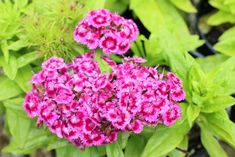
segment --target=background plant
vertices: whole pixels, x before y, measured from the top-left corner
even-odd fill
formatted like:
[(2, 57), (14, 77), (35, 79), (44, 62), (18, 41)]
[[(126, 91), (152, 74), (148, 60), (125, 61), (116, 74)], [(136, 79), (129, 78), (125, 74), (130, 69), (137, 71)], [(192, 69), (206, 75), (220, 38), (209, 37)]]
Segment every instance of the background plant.
[[(110, 157), (135, 156), (147, 157), (166, 156), (175, 157), (186, 156), (181, 150), (188, 150), (188, 135), (194, 127), (200, 127), (201, 142), (211, 157), (221, 157), (228, 156), (218, 141), (224, 141), (235, 148), (235, 126), (228, 116), (225, 108), (235, 104), (235, 100), (232, 96), (235, 92), (235, 50), (234, 35), (235, 4), (233, 0), (209, 0), (210, 4), (219, 10), (206, 21), (211, 25), (219, 25), (226, 22), (231, 23), (231, 28), (224, 33), (214, 47), (221, 53), (203, 58), (193, 58), (189, 52), (201, 46), (204, 42), (197, 36), (190, 33), (186, 20), (187, 13), (195, 13), (196, 9), (189, 0), (148, 0), (148, 2), (141, 0), (89, 0), (85, 1), (65, 0), (58, 1), (54, 0), (47, 1), (37, 0), (30, 2), (26, 0), (0, 1), (0, 48), (0, 64), (1, 68), (0, 85), (0, 107), (6, 119), (6, 130), (11, 136), (11, 143), (2, 151), (17, 154), (30, 153), (41, 147), (50, 150), (55, 149), (58, 157), (69, 156), (101, 156), (106, 154)], [(117, 143), (99, 147), (91, 147), (83, 151), (76, 148), (66, 142), (49, 133), (45, 127), (39, 129), (34, 126), (35, 122), (26, 117), (22, 109), (23, 96), (31, 89), (27, 82), (31, 77), (33, 72), (37, 72), (43, 59), (54, 55), (63, 57), (67, 60), (87, 50), (87, 48), (77, 44), (73, 40), (72, 31), (79, 20), (87, 11), (98, 8), (105, 8), (122, 13), (130, 7), (135, 18), (142, 23), (150, 35), (140, 35), (137, 41), (130, 47), (134, 55), (146, 58), (149, 66), (163, 65), (178, 75), (183, 81), (187, 96), (186, 101), (180, 104), (183, 111), (183, 118), (176, 124), (169, 128), (161, 126), (153, 127), (148, 127), (139, 135), (125, 133), (120, 135)]]

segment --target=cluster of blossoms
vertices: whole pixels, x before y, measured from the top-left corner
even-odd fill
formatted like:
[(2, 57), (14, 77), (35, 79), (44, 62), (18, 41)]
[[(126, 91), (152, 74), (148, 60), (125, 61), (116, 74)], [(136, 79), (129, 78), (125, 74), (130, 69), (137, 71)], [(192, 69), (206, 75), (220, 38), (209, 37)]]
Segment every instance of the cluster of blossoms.
[(120, 54), (124, 54), (129, 49), (131, 41), (133, 41), (137, 39), (138, 31), (138, 29), (135, 23), (130, 19), (126, 19), (122, 17), (117, 14), (112, 13), (107, 10), (103, 9), (99, 9), (101, 10), (97, 10), (89, 12), (87, 16), (78, 24), (74, 32), (74, 37), (75, 41), (79, 42), (86, 45), (91, 49), (95, 49), (98, 47), (102, 49), (104, 53), (109, 54), (113, 53)]
[(102, 57), (112, 68), (112, 73), (101, 73), (97, 63), (94, 59), (94, 53), (87, 53), (76, 57), (70, 64), (66, 63), (60, 58), (53, 57), (42, 64), (42, 70), (33, 76), (31, 82), (33, 85), (32, 91), (26, 95), (24, 106), (25, 110), (30, 118), (38, 117), (38, 125), (43, 124), (47, 125), (50, 131), (59, 137), (67, 139), (68, 141), (81, 148), (111, 143), (117, 140), (117, 135), (119, 131), (130, 131), (136, 133), (140, 133), (145, 125), (156, 125), (159, 123), (169, 126), (176, 122), (181, 116), (181, 111), (178, 102), (185, 98), (185, 94), (182, 88), (181, 80), (172, 73), (161, 74), (155, 69), (151, 67), (147, 67), (140, 65), (146, 60), (139, 58), (124, 58), (123, 64), (117, 64), (112, 60), (106, 57)]

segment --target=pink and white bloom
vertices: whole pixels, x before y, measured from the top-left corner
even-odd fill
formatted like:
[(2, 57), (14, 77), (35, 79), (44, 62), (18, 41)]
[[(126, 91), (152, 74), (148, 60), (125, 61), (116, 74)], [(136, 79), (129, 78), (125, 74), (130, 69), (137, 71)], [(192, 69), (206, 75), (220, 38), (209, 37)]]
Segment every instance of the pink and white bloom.
[[(101, 73), (97, 61), (94, 61), (94, 53), (85, 53), (72, 60), (70, 63), (65, 63), (62, 58), (53, 57), (46, 61), (42, 65), (43, 69), (33, 76), (31, 83), (33, 84), (31, 92), (27, 93), (23, 106), (25, 110), (30, 118), (38, 117), (38, 127), (42, 124), (46, 125), (52, 133), (56, 134), (60, 138), (64, 138), (78, 147), (82, 149), (92, 146), (97, 146), (114, 142), (117, 140), (118, 132), (132, 132), (137, 134), (141, 133), (145, 125), (156, 125), (160, 123), (167, 126), (173, 125), (182, 115), (178, 102), (185, 98), (185, 93), (182, 87), (181, 81), (174, 73), (159, 74), (155, 68), (142, 66), (144, 59), (136, 57), (126, 57), (120, 65), (116, 63), (108, 57), (102, 57), (109, 64), (112, 69), (112, 73)], [(104, 24), (108, 18), (96, 15), (96, 12), (90, 12), (97, 27)], [(112, 53), (112, 46), (118, 47), (118, 40), (117, 45), (110, 43), (106, 43), (105, 48)], [(99, 11), (106, 15), (106, 11)], [(117, 21), (122, 20), (115, 17)]]

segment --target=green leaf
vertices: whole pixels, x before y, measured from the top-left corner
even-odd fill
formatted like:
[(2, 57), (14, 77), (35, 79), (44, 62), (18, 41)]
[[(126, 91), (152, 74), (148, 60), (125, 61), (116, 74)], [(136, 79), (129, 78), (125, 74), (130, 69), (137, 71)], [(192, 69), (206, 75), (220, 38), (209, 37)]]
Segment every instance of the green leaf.
[(48, 145), (46, 149), (49, 150), (56, 149), (68, 146), (69, 145), (71, 144), (67, 141), (67, 140), (59, 138), (55, 135), (53, 134), (51, 134), (49, 140)]
[(45, 145), (47, 145), (48, 141), (48, 131), (42, 128), (40, 129), (35, 127), (35, 121), (29, 119), (26, 114), (23, 110), (22, 108), (23, 100), (22, 98), (19, 98), (15, 99), (11, 99), (3, 102), (6, 109), (6, 114), (7, 124), (10, 132), (13, 138), (13, 139), (9, 145), (2, 150), (5, 152), (10, 152), (14, 154), (24, 154), (29, 153)]
[(231, 56), (235, 56), (235, 37), (231, 38), (229, 38), (219, 41), (214, 47), (216, 50), (226, 55)]
[(33, 52), (27, 53), (23, 55), (18, 58), (17, 57), (17, 62), (18, 68), (20, 68), (40, 58), (41, 58), (39, 54), (37, 54), (39, 53), (35, 51)]
[(110, 11), (119, 13), (120, 14), (122, 13), (127, 9), (129, 0), (107, 0), (105, 4), (105, 8), (109, 9)]
[(142, 135), (137, 135), (133, 134), (133, 136), (132, 134), (127, 144), (125, 151), (125, 157), (140, 157), (144, 148), (144, 147), (146, 143), (144, 137), (140, 136)]
[(144, 58), (146, 57), (144, 48), (143, 41), (147, 41), (147, 40), (144, 35), (139, 35), (138, 39), (134, 42), (131, 44), (131, 49), (136, 57), (137, 56)]
[(235, 35), (235, 27), (233, 27), (227, 30), (219, 37), (219, 41), (221, 41), (225, 40), (229, 38), (233, 38)]
[(217, 91), (213, 91), (221, 95), (229, 94), (228, 95), (235, 93), (235, 63), (235, 56), (233, 57), (231, 57), (224, 62), (219, 65), (212, 70), (208, 75), (207, 77), (210, 79), (213, 79), (213, 84), (217, 85), (220, 87)]
[(98, 51), (95, 53), (95, 59), (97, 62), (99, 66), (100, 71), (103, 73), (108, 73), (112, 71), (112, 70), (109, 64), (101, 58), (102, 56), (102, 52)]
[(234, 98), (231, 96), (226, 95), (218, 96), (219, 95), (215, 96), (205, 101), (204, 102), (203, 108), (201, 108), (202, 113), (203, 112), (210, 113), (218, 111), (222, 109), (224, 109), (235, 104), (235, 98)]
[(198, 58), (196, 59), (197, 63), (199, 63), (203, 71), (206, 73), (210, 72), (211, 70), (223, 62), (229, 58), (230, 57), (221, 54), (217, 54), (215, 55), (208, 56), (206, 57)]
[(6, 77), (4, 76), (0, 76), (0, 88), (1, 86), (0, 95), (0, 101), (15, 97), (16, 96), (24, 92), (17, 86), (17, 84), (13, 81), (12, 81)]
[(1, 46), (1, 50), (3, 54), (4, 58), (4, 60), (7, 64), (9, 61), (9, 51), (8, 47), (7, 42), (5, 39), (3, 42), (2, 40)]
[(121, 147), (118, 142), (114, 142), (116, 143), (109, 144), (106, 146), (106, 150), (107, 154), (108, 157), (124, 157), (124, 155)]
[(22, 8), (26, 6), (28, 4), (28, 0), (14, 0), (15, 4), (18, 8)]
[(156, 130), (156, 131), (148, 141), (145, 147), (141, 157), (161, 157), (161, 156), (166, 154), (173, 150), (183, 139), (185, 135), (189, 130), (190, 128), (186, 121), (181, 125), (179, 125), (175, 127), (174, 126), (170, 128), (166, 127), (161, 128)]
[(31, 80), (32, 76), (32, 70), (31, 66), (28, 65), (23, 67), (19, 69), (18, 70), (17, 75), (15, 79), (15, 81), (20, 87), (24, 92), (29, 92), (31, 88), (31, 84), (30, 86), (29, 81)]
[(13, 42), (10, 44), (9, 44), (7, 48), (8, 48), (8, 50), (18, 51), (19, 50), (24, 47), (26, 47), (28, 43), (27, 44), (26, 40), (20, 39), (22, 40), (18, 40), (14, 42)]
[(68, 144), (68, 146), (56, 149), (56, 157), (86, 157), (82, 155), (82, 151), (78, 148), (70, 144), (69, 146)]
[[(168, 156), (171, 157), (184, 157), (187, 155), (185, 153), (177, 149), (175, 149), (169, 153)], [(181, 150), (187, 151), (188, 145), (188, 141), (187, 134), (177, 147), (178, 148), (183, 149)]]
[(148, 40), (144, 42), (146, 50), (148, 65), (153, 66), (160, 64), (164, 64), (169, 65), (175, 73), (185, 81), (188, 71), (191, 66), (194, 62), (194, 59), (189, 55), (187, 53), (190, 49), (194, 49), (202, 43), (197, 37), (190, 35), (189, 31), (185, 22), (178, 10), (170, 3), (164, 0), (149, 0), (147, 4), (144, 0), (130, 0), (130, 7), (135, 13), (141, 21), (146, 28), (151, 32), (151, 34)]
[(210, 156), (211, 157), (228, 157), (227, 155), (219, 143), (207, 129), (202, 126), (201, 127), (201, 140), (203, 145), (206, 149)]
[(4, 73), (6, 74), (9, 79), (14, 80), (16, 76), (17, 72), (17, 64), (15, 56), (11, 55), (9, 57), (9, 62), (6, 62), (0, 55), (0, 64), (2, 65)]
[(191, 126), (192, 126), (195, 119), (199, 116), (200, 112), (200, 108), (198, 106), (191, 104), (190, 104), (187, 109), (187, 115), (188, 121), (190, 125)]
[(118, 142), (122, 149), (124, 149), (126, 146), (128, 139), (130, 135), (130, 133), (126, 132), (122, 133), (119, 133), (118, 138)]
[(177, 7), (182, 10), (190, 13), (195, 13), (197, 10), (196, 9), (192, 4), (190, 0), (170, 0), (171, 2), (172, 3)]
[(105, 6), (106, 0), (86, 0), (85, 2), (84, 0), (85, 6), (83, 9), (84, 13), (87, 13), (88, 11), (104, 8)]
[(225, 116), (224, 112), (220, 112), (222, 111), (218, 112), (217, 112), (209, 114), (203, 114), (202, 116), (204, 117), (202, 122), (204, 126), (205, 127), (206, 127), (212, 132), (214, 136), (216, 136), (232, 145), (234, 148), (235, 146), (235, 124), (230, 120), (229, 120), (228, 116)]
[(216, 13), (209, 17), (208, 22), (207, 20), (208, 24), (213, 25), (219, 25), (226, 22), (234, 23), (235, 21), (234, 15), (233, 15), (228, 12), (227, 12), (220, 10), (221, 11), (217, 11)]

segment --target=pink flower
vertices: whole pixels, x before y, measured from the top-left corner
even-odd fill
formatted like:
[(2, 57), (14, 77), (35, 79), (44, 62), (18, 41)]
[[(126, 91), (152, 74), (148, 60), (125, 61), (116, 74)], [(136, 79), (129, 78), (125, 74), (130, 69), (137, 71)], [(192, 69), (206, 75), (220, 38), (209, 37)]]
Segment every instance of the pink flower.
[[(155, 68), (143, 66), (145, 59), (134, 57), (125, 57), (123, 63), (117, 64), (107, 56), (102, 58), (112, 67), (112, 72), (103, 74), (100, 70), (97, 61), (94, 60), (94, 53), (87, 53), (77, 57), (67, 64), (62, 59), (54, 57), (43, 63), (43, 69), (33, 76), (31, 83), (33, 84), (32, 91), (26, 95), (24, 103), (24, 109), (30, 118), (38, 117), (37, 122), (38, 126), (45, 124), (51, 132), (55, 134), (60, 138), (64, 138), (81, 149), (92, 146), (96, 146), (111, 143), (117, 140), (118, 132), (125, 132), (129, 131), (137, 134), (141, 133), (145, 125), (155, 125), (161, 123), (167, 126), (173, 125), (181, 116), (181, 111), (177, 103), (185, 98), (185, 96), (180, 79), (172, 73), (163, 74), (159, 74)], [(92, 16), (96, 17), (96, 12), (91, 12)], [(110, 51), (110, 46), (107, 50)]]
[(118, 50), (115, 52), (118, 54), (123, 54), (127, 52), (130, 47), (130, 43), (127, 41), (123, 41), (119, 43), (118, 46)]
[(110, 54), (117, 51), (118, 49), (118, 40), (116, 36), (114, 34), (110, 33), (109, 34), (105, 34), (104, 37), (102, 37), (100, 41), (100, 45), (99, 46), (103, 49), (104, 53), (109, 54)]
[(65, 64), (63, 59), (62, 58), (52, 57), (51, 58), (47, 60), (47, 61), (42, 64), (42, 68), (45, 70), (51, 71), (58, 70), (65, 68), (66, 68), (66, 64)]
[(62, 84), (58, 85), (57, 84), (58, 88), (57, 89), (55, 98), (54, 98), (57, 103), (60, 104), (67, 104), (71, 103), (74, 97), (74, 95), (70, 87), (66, 86)]
[(143, 125), (141, 121), (137, 120), (131, 123), (131, 129), (134, 133), (138, 134), (142, 132), (143, 128)]
[(110, 24), (111, 16), (110, 18), (111, 14), (108, 10), (102, 9), (101, 9), (99, 10), (92, 11), (88, 13), (88, 18), (91, 23), (91, 25), (97, 28), (105, 26), (108, 26)]
[(164, 113), (163, 113), (162, 117), (163, 119), (163, 123), (164, 125), (169, 126), (175, 123), (177, 119), (179, 119), (181, 116), (181, 110), (179, 106), (175, 104), (176, 105), (170, 105), (170, 108)]
[(24, 105), (23, 104), (24, 108), (24, 109), (28, 114), (28, 116), (32, 118), (36, 117), (39, 113), (38, 112), (38, 108), (39, 98), (36, 94), (32, 93), (28, 93), (25, 98)]
[(130, 47), (130, 43), (135, 40), (136, 40), (139, 32), (137, 27), (135, 23), (131, 20), (124, 19), (124, 18), (114, 13), (112, 13), (107, 10), (103, 9), (98, 9), (100, 10), (96, 10), (89, 12), (87, 16), (80, 22), (79, 22), (74, 31), (74, 40), (87, 46), (91, 49), (101, 48), (106, 54), (116, 53), (117, 54), (123, 54), (127, 52), (127, 51)]

